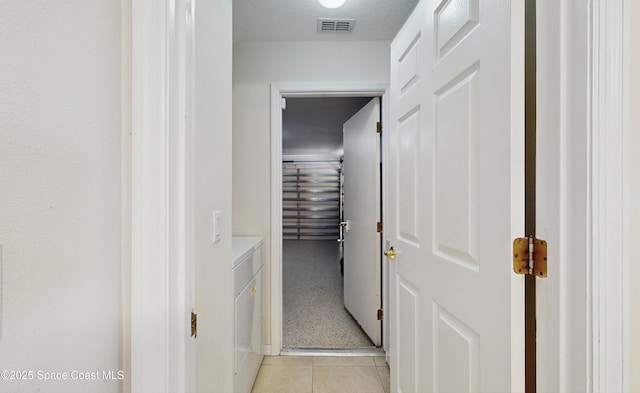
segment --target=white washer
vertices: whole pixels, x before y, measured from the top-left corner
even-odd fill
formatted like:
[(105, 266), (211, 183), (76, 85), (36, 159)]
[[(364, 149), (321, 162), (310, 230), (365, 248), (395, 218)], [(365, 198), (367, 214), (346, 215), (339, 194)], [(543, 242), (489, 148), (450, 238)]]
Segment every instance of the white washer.
[(234, 368), (234, 393), (250, 393), (263, 357), (262, 350), (262, 328), (264, 319), (262, 270), (264, 265), (263, 254), (264, 239), (260, 237), (232, 237), (232, 255), (234, 284), (233, 288), (235, 301), (234, 313), (235, 317), (234, 325), (235, 345)]

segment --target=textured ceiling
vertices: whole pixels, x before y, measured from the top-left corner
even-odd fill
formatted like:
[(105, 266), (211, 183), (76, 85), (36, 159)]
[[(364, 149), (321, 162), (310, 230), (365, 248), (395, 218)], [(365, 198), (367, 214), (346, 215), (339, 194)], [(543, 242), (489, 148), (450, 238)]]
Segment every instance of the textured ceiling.
[[(327, 9), (323, 7), (315, 0), (233, 0), (233, 16), (234, 42), (253, 41), (295, 41), (340, 40), (357, 41), (392, 40), (419, 0), (347, 0), (342, 7), (335, 9)], [(343, 32), (317, 33), (317, 18), (347, 18), (356, 20), (353, 30), (347, 33)]]
[(338, 157), (342, 155), (343, 149), (342, 132), (344, 123), (349, 119), (372, 98), (366, 97), (349, 98), (341, 97), (331, 97), (327, 98), (287, 98), (286, 108), (283, 112), (283, 155), (318, 155)]

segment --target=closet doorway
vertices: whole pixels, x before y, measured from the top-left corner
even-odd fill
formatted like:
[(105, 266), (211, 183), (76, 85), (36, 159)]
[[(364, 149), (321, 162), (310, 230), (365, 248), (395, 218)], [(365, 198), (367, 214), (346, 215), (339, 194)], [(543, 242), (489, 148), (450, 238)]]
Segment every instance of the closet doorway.
[[(381, 234), (377, 233), (374, 221), (369, 231), (360, 227), (368, 218), (381, 221), (380, 138), (376, 133), (376, 122), (380, 121), (380, 97), (287, 97), (282, 115), (282, 346), (284, 350), (310, 349), (371, 349), (382, 345), (382, 324), (378, 319), (365, 317), (382, 307), (381, 259), (379, 255)], [(357, 129), (369, 126), (373, 122), (369, 136), (357, 137)], [(357, 251), (357, 247), (366, 248), (365, 255)]]

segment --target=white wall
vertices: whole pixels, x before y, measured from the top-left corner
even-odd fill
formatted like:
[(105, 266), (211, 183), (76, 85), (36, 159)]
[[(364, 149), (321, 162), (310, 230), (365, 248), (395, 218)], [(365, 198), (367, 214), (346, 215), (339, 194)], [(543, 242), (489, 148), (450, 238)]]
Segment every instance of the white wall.
[[(270, 129), (270, 84), (280, 82), (389, 82), (389, 42), (261, 42), (239, 43), (234, 46), (233, 78), (233, 235), (264, 235), (267, 256), (265, 273), (268, 278), (271, 273), (270, 266), (270, 182), (271, 150)], [(268, 309), (265, 335), (269, 339), (271, 322)], [(270, 289), (267, 284), (266, 305), (270, 304)]]
[[(232, 0), (213, 1), (196, 1), (195, 6), (195, 74), (194, 160), (194, 243), (196, 298), (196, 308), (198, 315), (198, 334), (196, 342), (196, 387), (198, 392), (233, 392), (233, 311), (231, 245), (231, 184), (232, 80)], [(222, 210), (222, 241), (212, 245), (212, 210)]]
[(59, 2), (4, 0), (0, 4), (0, 148), (0, 244), (2, 248), (1, 274), (0, 369), (34, 371), (31, 381), (0, 381), (0, 391), (83, 392), (119, 392), (122, 382), (115, 380), (71, 380), (46, 382), (38, 379), (38, 372), (88, 372), (117, 371), (123, 368), (123, 315), (121, 249), (122, 201), (121, 149), (129, 145), (128, 134), (121, 131), (127, 120), (121, 112), (121, 1), (80, 0)]

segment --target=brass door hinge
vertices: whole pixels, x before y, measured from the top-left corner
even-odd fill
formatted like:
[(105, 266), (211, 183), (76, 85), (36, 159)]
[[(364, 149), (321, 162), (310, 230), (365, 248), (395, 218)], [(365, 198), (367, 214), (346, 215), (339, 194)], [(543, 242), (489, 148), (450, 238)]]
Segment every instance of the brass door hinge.
[(383, 231), (383, 226), (382, 222), (377, 222), (377, 233), (382, 233)]
[(376, 133), (382, 133), (382, 124), (381, 122), (377, 122), (376, 125)]
[(191, 312), (191, 336), (195, 338), (197, 338), (197, 314), (196, 314), (193, 312)]
[(530, 275), (534, 275), (538, 277), (547, 277), (547, 242), (543, 240), (538, 239), (533, 236), (530, 236), (526, 238), (516, 238), (513, 243), (513, 250), (514, 272), (518, 274)]
[(378, 309), (377, 314), (377, 319), (380, 320), (378, 321), (383, 320), (383, 309)]

